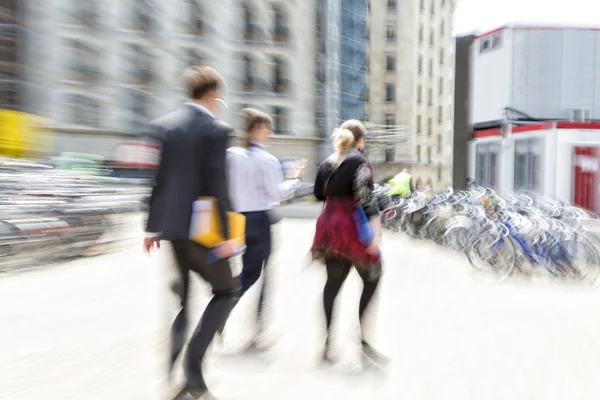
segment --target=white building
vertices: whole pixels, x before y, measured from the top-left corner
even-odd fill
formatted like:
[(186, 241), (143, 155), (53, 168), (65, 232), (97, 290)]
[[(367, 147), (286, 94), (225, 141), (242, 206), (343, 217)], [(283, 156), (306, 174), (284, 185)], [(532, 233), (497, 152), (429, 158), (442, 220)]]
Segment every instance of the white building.
[(451, 160), (454, 74), (452, 26), (454, 6), (454, 0), (379, 0), (370, 2), (368, 59), (369, 57), (367, 119), (376, 126), (389, 129), (390, 133), (408, 134), (406, 143), (396, 145), (394, 158), (389, 150), (380, 146), (378, 151), (370, 151), (369, 156), (381, 172), (379, 179), (396, 174), (402, 166), (409, 166), (415, 183), (423, 183), (439, 190), (447, 185), (451, 177)]
[(473, 137), (469, 145), (469, 176), (476, 184), (491, 187), (503, 194), (525, 192), (535, 195), (548, 195), (557, 196), (600, 214), (600, 124), (591, 119), (600, 114), (600, 59), (596, 52), (600, 43), (600, 32), (594, 29), (549, 27), (508, 26), (476, 37), (471, 46), (471, 68), (470, 119), (473, 126)]
[(478, 36), (474, 41), (472, 47), (472, 71), (471, 122), (474, 124), (503, 119), (505, 107), (509, 107), (532, 117), (545, 119), (596, 118), (600, 118), (600, 33), (599, 29), (523, 26), (506, 26)]
[(226, 99), (230, 106), (221, 117), (240, 128), (236, 113), (245, 106), (259, 107), (275, 118), (276, 139), (272, 142), (275, 153), (281, 157), (302, 157), (313, 159), (316, 142), (314, 138), (315, 34), (314, 29), (315, 1), (299, 2), (255, 0), (174, 0), (163, 2), (152, 0), (51, 0), (28, 0), (30, 5), (27, 20), (34, 34), (28, 57), (31, 66), (29, 102), (36, 105), (35, 112), (53, 120), (56, 128), (55, 152), (66, 151), (92, 152), (110, 157), (115, 145), (126, 136), (136, 137), (147, 132), (148, 122), (177, 108), (186, 97), (179, 78), (188, 65), (206, 64), (214, 67), (222, 73), (227, 84)]

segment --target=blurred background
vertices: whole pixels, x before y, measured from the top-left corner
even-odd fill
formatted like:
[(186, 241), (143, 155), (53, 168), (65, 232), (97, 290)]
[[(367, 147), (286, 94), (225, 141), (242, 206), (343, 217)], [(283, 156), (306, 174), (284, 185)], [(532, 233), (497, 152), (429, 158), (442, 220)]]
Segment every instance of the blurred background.
[[(594, 318), (600, 305), (595, 291), (600, 273), (599, 235), (600, 185), (600, 6), (590, 0), (551, 3), (533, 0), (0, 0), (0, 303), (0, 399), (72, 398), (83, 395), (91, 399), (155, 399), (166, 384), (162, 368), (171, 303), (162, 266), (168, 263), (168, 251), (150, 259), (141, 254), (142, 225), (161, 145), (149, 130), (149, 122), (178, 108), (186, 99), (180, 73), (191, 64), (216, 67), (226, 81), (224, 120), (241, 130), (239, 111), (248, 106), (262, 109), (274, 118), (274, 134), (269, 149), (285, 166), (299, 159), (308, 159), (305, 182), (288, 204), (282, 205), (273, 265), (279, 266), (272, 289), (281, 307), (271, 311), (282, 345), (271, 359), (238, 358), (222, 353), (210, 373), (211, 384), (229, 398), (333, 399), (337, 398), (486, 399), (599, 399), (596, 378), (600, 372), (600, 326)], [(399, 362), (385, 375), (355, 377), (353, 368), (315, 373), (307, 357), (319, 348), (318, 330), (323, 272), (305, 268), (315, 220), (321, 209), (312, 196), (317, 167), (331, 152), (330, 133), (345, 119), (363, 120), (368, 130), (365, 154), (373, 165), (385, 234), (384, 252), (388, 268), (382, 289), (379, 339), (384, 350)], [(406, 167), (416, 187), (429, 193), (425, 200), (390, 201), (386, 182)], [(475, 257), (493, 270), (491, 283), (504, 283), (493, 289), (470, 276), (483, 269)], [(200, 305), (209, 297), (208, 289), (196, 281), (195, 292)], [(503, 210), (513, 222), (486, 215), (486, 209)], [(574, 247), (567, 266), (555, 250)], [(356, 303), (359, 289), (350, 283), (345, 296)], [(348, 312), (341, 318), (353, 326), (355, 314)], [(236, 131), (231, 144), (239, 143), (243, 133)], [(412, 215), (418, 215), (422, 229), (416, 229)], [(244, 318), (233, 327), (244, 333)], [(220, 378), (222, 371), (234, 371), (227, 380)], [(292, 303), (290, 296), (309, 300)], [(482, 252), (503, 247), (483, 257)]]

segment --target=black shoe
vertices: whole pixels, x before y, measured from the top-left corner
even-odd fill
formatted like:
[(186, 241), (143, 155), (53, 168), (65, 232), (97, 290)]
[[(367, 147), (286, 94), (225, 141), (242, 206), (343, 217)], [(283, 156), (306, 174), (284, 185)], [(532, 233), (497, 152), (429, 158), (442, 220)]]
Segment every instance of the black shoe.
[(389, 358), (380, 353), (370, 346), (367, 342), (363, 341), (362, 344), (362, 355), (364, 360), (378, 367), (382, 367), (389, 364)]
[(172, 396), (172, 400), (219, 400), (209, 392), (208, 388), (204, 387), (192, 387), (187, 384), (173, 397)]

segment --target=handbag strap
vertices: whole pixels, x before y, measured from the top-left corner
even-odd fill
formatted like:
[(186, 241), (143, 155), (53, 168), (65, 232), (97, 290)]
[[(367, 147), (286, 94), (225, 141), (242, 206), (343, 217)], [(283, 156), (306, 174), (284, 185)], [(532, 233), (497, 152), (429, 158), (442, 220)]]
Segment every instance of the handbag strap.
[(324, 209), (326, 204), (327, 198), (327, 189), (329, 185), (329, 183), (333, 175), (334, 175), (338, 168), (332, 165), (332, 169), (325, 183), (324, 188), (325, 201), (323, 203), (323, 209)]

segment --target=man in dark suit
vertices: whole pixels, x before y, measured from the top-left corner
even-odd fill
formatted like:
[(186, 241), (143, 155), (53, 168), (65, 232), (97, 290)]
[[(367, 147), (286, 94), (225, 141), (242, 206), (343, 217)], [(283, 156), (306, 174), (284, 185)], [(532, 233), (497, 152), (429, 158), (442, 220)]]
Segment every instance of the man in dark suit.
[(147, 252), (160, 247), (160, 240), (168, 240), (174, 250), (180, 281), (172, 288), (180, 299), (181, 310), (173, 323), (171, 349), (171, 369), (179, 356), (184, 346), (187, 326), (186, 308), (190, 271), (195, 271), (211, 286), (214, 295), (191, 339), (183, 363), (187, 383), (181, 394), (187, 393), (196, 398), (215, 398), (209, 393), (202, 374), (201, 365), (205, 353), (217, 330), (224, 325), (235, 301), (235, 289), (230, 266), (227, 258), (233, 254), (233, 245), (228, 242), (216, 249), (221, 260), (211, 263), (207, 263), (207, 249), (189, 239), (189, 234), (193, 203), (199, 196), (210, 196), (216, 198), (218, 205), (225, 237), (229, 237), (225, 213), (230, 209), (227, 190), (225, 163), (228, 138), (234, 129), (215, 118), (220, 106), (220, 90), (224, 83), (218, 72), (209, 67), (192, 67), (186, 71), (184, 77), (188, 88), (190, 100), (178, 110), (154, 122), (152, 126), (162, 143), (161, 157), (151, 198), (144, 247)]

